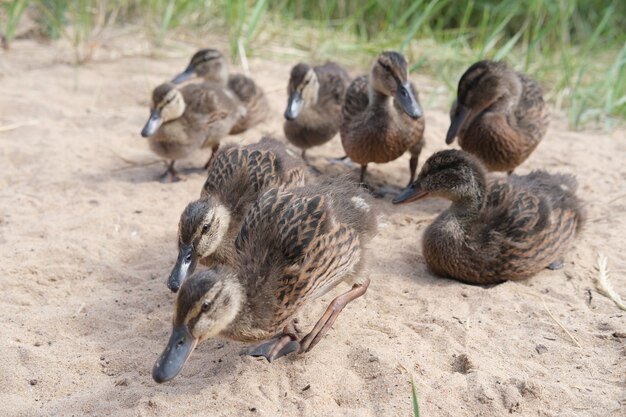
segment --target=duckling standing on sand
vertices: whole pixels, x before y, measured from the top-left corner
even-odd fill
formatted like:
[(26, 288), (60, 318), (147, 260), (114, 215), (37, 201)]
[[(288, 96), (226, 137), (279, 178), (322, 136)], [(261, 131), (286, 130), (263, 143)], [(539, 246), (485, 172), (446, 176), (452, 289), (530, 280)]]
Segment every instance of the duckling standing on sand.
[(286, 138), (294, 145), (302, 150), (302, 158), (306, 160), (306, 152), (309, 148), (321, 145), (331, 140), (338, 132), (341, 124), (342, 116), (341, 109), (347, 87), (350, 81), (349, 75), (344, 69), (334, 62), (329, 62), (323, 65), (312, 67), (303, 63), (298, 64), (292, 68), (288, 86), (288, 103), (284, 115), (286, 120), (283, 125)]
[(190, 203), (182, 213), (179, 224), (178, 239), (179, 252), (177, 261), (167, 281), (168, 288), (176, 292), (185, 279), (193, 273), (198, 261), (205, 265), (226, 264), (231, 265), (234, 260), (234, 241), (240, 229), (246, 210), (266, 188), (272, 186), (295, 187), (304, 185), (306, 172), (303, 162), (300, 158), (289, 153), (284, 144), (272, 138), (264, 138), (258, 143), (242, 147), (231, 146), (219, 151), (209, 167), (208, 176), (199, 199)]
[(545, 268), (557, 269), (562, 266), (562, 258), (583, 226), (584, 216), (580, 201), (575, 194), (577, 186), (575, 177), (565, 174), (552, 174), (539, 170), (524, 176), (511, 175), (504, 179), (498, 179), (488, 183), (483, 165), (473, 155), (457, 150), (447, 150), (436, 153), (426, 161), (416, 180), (392, 201), (396, 204), (409, 202), (429, 196), (446, 198), (452, 201), (452, 205), (442, 213), (426, 229), (423, 239), (423, 255), (428, 266), (435, 274), (456, 279), (471, 284), (487, 284), (528, 278)]
[(208, 48), (197, 51), (192, 57), (185, 71), (176, 76), (171, 82), (177, 84), (182, 83), (195, 75), (209, 81), (216, 82), (223, 87), (233, 92), (246, 108), (246, 112), (231, 129), (230, 134), (236, 134), (247, 130), (265, 120), (270, 110), (268, 101), (263, 91), (252, 79), (241, 74), (229, 74), (228, 64), (223, 54), (217, 50)]
[[(154, 366), (152, 374), (155, 381), (162, 382), (172, 379), (179, 373), (197, 343), (215, 335), (243, 342), (264, 342), (249, 353), (254, 356), (263, 356), (272, 361), (293, 351), (306, 352), (313, 348), (329, 330), (342, 310), (348, 303), (364, 294), (369, 286), (369, 279), (361, 276), (365, 245), (376, 232), (376, 218), (370, 206), (369, 197), (355, 184), (341, 178), (292, 190), (277, 188), (268, 189), (250, 208), (235, 243), (237, 260), (231, 268), (223, 266), (196, 273), (183, 284), (177, 297), (172, 333), (167, 346)], [(309, 334), (301, 339), (294, 317), (308, 302), (325, 294), (342, 282), (351, 283), (352, 289), (334, 299)]]
[(446, 143), (451, 144), (457, 136), (462, 149), (480, 158), (489, 171), (505, 171), (510, 174), (519, 165), (527, 159), (545, 135), (549, 124), (549, 111), (543, 99), (542, 89), (538, 82), (523, 74), (513, 71), (502, 62), (481, 61), (474, 64), (464, 73), (459, 82), (457, 98), (451, 108), (451, 123), (446, 138)]
[(148, 138), (151, 150), (160, 156), (171, 161), (167, 170), (161, 177), (161, 182), (178, 181), (181, 177), (174, 168), (175, 161), (186, 157), (201, 148), (212, 147), (211, 159), (219, 146), (219, 142), (222, 137), (226, 136), (233, 125), (246, 110), (234, 101), (217, 85), (213, 83), (204, 83), (187, 85), (179, 89), (173, 83), (166, 83), (154, 88), (152, 95), (152, 102), (149, 119), (142, 130), (141, 135)]
[(416, 88), (408, 79), (407, 63), (404, 57), (396, 52), (382, 52), (375, 61), (368, 76), (362, 76), (353, 80), (346, 93), (343, 108), (343, 119), (340, 130), (343, 147), (348, 157), (361, 166), (360, 180), (363, 184), (368, 162), (383, 163), (397, 159), (408, 150), (411, 155), (409, 164), (410, 172), (410, 182), (414, 181), (419, 155), (423, 146), (423, 135), (425, 124)]

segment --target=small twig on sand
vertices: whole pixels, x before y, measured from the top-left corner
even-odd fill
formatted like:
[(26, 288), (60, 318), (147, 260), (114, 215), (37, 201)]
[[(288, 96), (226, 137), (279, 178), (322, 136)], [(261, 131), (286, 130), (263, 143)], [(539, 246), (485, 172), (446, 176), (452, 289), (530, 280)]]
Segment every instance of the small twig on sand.
[(551, 312), (548, 308), (543, 297), (541, 297), (542, 302), (545, 309), (548, 313), (549, 315), (561, 328), (572, 340), (579, 348), (582, 348), (581, 344), (578, 341), (556, 318)]
[(626, 194), (622, 194), (612, 199), (606, 203), (606, 205), (610, 205), (615, 202), (625, 197), (626, 197)]
[(110, 150), (110, 151), (113, 155), (117, 157), (125, 163), (131, 166), (127, 167), (122, 167), (114, 169), (113, 171), (119, 171), (132, 168), (139, 167), (144, 167), (164, 162), (161, 160), (156, 160), (141, 162), (139, 162), (128, 159), (114, 151)]
[(0, 126), (0, 133), (6, 132), (17, 129), (22, 127), (35, 125), (39, 122), (35, 120), (28, 120), (30, 121), (18, 122), (3, 126)]
[(606, 256), (602, 253), (598, 253), (597, 264), (596, 266), (598, 270), (598, 277), (596, 283), (596, 287), (599, 293), (608, 297), (622, 310), (626, 311), (626, 304), (621, 297), (613, 287), (611, 283), (608, 268), (608, 261)]
[(74, 315), (74, 317), (78, 316), (83, 310), (85, 306), (85, 303), (82, 303), (79, 307)]

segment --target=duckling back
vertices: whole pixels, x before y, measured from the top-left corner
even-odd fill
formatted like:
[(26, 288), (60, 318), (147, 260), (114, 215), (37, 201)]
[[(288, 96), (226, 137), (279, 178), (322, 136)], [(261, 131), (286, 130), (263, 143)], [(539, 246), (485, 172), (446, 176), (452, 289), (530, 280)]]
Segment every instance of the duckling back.
[(185, 113), (186, 127), (187, 134), (205, 135), (202, 147), (214, 146), (219, 143), (220, 139), (228, 135), (235, 124), (245, 116), (246, 110), (239, 100), (217, 83), (212, 81), (203, 81), (205, 82), (188, 84), (180, 88), (188, 107), (188, 112)]
[(270, 107), (266, 96), (262, 89), (250, 78), (240, 74), (233, 74), (228, 77), (228, 87), (237, 97), (241, 101), (245, 107), (245, 114), (237, 120), (230, 131), (230, 134), (237, 134), (243, 132), (265, 120), (269, 113)]
[(266, 187), (282, 185), (288, 187), (304, 185), (306, 173), (302, 160), (291, 154), (283, 144), (273, 138), (263, 137), (260, 142), (242, 147), (234, 146), (225, 147), (219, 151), (209, 167), (208, 174), (200, 196), (215, 195), (225, 204), (236, 218), (242, 218), (246, 209), (259, 195)]
[(376, 219), (370, 205), (370, 198), (355, 183), (340, 178), (333, 182), (329, 181), (287, 190), (277, 187), (271, 188), (264, 192), (248, 211), (235, 243), (239, 258), (240, 276), (247, 287), (253, 286), (255, 292), (268, 290), (279, 307), (269, 309), (284, 318), (288, 318), (303, 301), (320, 296), (344, 280), (359, 280), (355, 276), (362, 261), (363, 244), (371, 239), (376, 230)]

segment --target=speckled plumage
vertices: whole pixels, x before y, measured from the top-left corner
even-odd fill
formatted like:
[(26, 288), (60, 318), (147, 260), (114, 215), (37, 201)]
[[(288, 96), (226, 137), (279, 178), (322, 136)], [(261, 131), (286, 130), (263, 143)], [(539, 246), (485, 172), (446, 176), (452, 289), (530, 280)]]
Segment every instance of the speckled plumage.
[[(521, 73), (513, 71), (502, 62), (480, 61), (471, 66), (464, 74), (459, 82), (457, 99), (453, 104), (451, 111), (452, 123), (447, 140), (449, 144), (458, 133), (459, 145), (462, 149), (477, 156), (490, 171), (502, 171), (511, 172), (528, 158), (545, 135), (549, 124), (549, 111), (544, 101), (541, 87), (537, 81)], [(454, 119), (458, 116), (461, 120), (456, 127), (457, 133), (453, 132)], [(466, 117), (459, 116), (462, 107), (466, 113)]]
[[(370, 206), (369, 196), (356, 184), (343, 177), (290, 190), (279, 187), (267, 189), (249, 209), (236, 241), (236, 260), (231, 267), (220, 266), (196, 273), (184, 282), (177, 297), (172, 335), (167, 347), (153, 368), (153, 377), (158, 382), (169, 380), (178, 374), (197, 343), (209, 337), (218, 336), (245, 342), (266, 341), (249, 354), (264, 356), (270, 361), (294, 351), (306, 352), (314, 346), (330, 328), (345, 305), (365, 293), (370, 279), (359, 275), (362, 269), (364, 245), (376, 233), (376, 218)], [(302, 339), (294, 318), (303, 307), (342, 282), (353, 284), (353, 288), (333, 301), (309, 334)]]
[(482, 164), (469, 154), (456, 150), (437, 152), (427, 160), (415, 183), (411, 186), (413, 195), (422, 197), (428, 195), (447, 198), (453, 201), (452, 205), (437, 217), (424, 233), (423, 242), (423, 254), (428, 267), (438, 275), (474, 284), (498, 283), (507, 280), (519, 280), (528, 278), (552, 264), (560, 261), (585, 222), (580, 200), (576, 196), (576, 181), (573, 176), (564, 174), (552, 174), (539, 170), (524, 176), (511, 175), (507, 178), (488, 181)]
[[(204, 220), (204, 214), (212, 210), (218, 205), (225, 207), (229, 215), (229, 226), (222, 243), (215, 252), (206, 257), (200, 256), (200, 262), (206, 265), (213, 265), (217, 263), (232, 264), (233, 244), (246, 211), (264, 189), (272, 186), (295, 187), (304, 185), (306, 174), (305, 168), (300, 158), (291, 154), (282, 143), (274, 139), (265, 137), (260, 142), (245, 146), (229, 146), (219, 150), (209, 167), (207, 178), (203, 186), (200, 199), (189, 204), (181, 216), (179, 230), (179, 244), (189, 244)], [(197, 207), (202, 215), (194, 214)], [(211, 227), (203, 233), (211, 234)]]

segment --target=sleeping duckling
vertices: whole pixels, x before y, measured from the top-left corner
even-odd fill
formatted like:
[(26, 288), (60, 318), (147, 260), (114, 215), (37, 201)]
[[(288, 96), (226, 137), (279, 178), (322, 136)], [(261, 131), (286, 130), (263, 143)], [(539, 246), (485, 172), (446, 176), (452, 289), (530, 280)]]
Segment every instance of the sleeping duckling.
[[(306, 352), (313, 348), (329, 330), (342, 310), (348, 303), (364, 294), (369, 286), (369, 278), (360, 276), (364, 255), (364, 246), (376, 232), (376, 218), (370, 206), (369, 198), (356, 184), (340, 178), (322, 184), (310, 185), (289, 191), (278, 187), (269, 189), (251, 206), (235, 243), (237, 260), (232, 267), (223, 266), (196, 273), (183, 284), (177, 297), (172, 333), (167, 346), (155, 364), (152, 373), (154, 380), (160, 383), (174, 378), (180, 371), (196, 345), (209, 337), (220, 336), (236, 341), (249, 342), (266, 341), (249, 353), (254, 356), (263, 356), (272, 361), (293, 351)], [(294, 317), (306, 304), (328, 292), (342, 282), (352, 285), (352, 289), (334, 299), (312, 330), (302, 339)]]
[(165, 83), (153, 89), (150, 117), (141, 132), (141, 136), (149, 138), (150, 149), (160, 156), (171, 161), (169, 167), (161, 177), (161, 181), (178, 181), (181, 177), (174, 168), (175, 160), (187, 157), (198, 149), (211, 146), (212, 150), (211, 159), (218, 148), (220, 139), (227, 135), (232, 126), (245, 110), (235, 102), (217, 85), (213, 83), (203, 83), (184, 86), (179, 90), (173, 83)]
[(489, 171), (505, 171), (510, 174), (519, 165), (527, 159), (545, 135), (549, 124), (549, 111), (543, 99), (542, 89), (538, 82), (521, 73), (511, 70), (503, 62), (481, 61), (472, 65), (464, 74), (459, 81), (457, 98), (451, 109), (451, 123), (446, 138), (446, 143), (451, 144), (457, 136), (462, 149), (480, 158)]
[(193, 273), (198, 261), (206, 265), (223, 264), (232, 264), (234, 257), (234, 241), (239, 231), (246, 211), (264, 189), (271, 186), (295, 187), (305, 185), (305, 168), (301, 159), (291, 154), (281, 142), (270, 138), (264, 138), (258, 143), (242, 147), (232, 146), (219, 151), (209, 168), (208, 176), (199, 199), (190, 203), (182, 213), (179, 224), (178, 239), (179, 252), (177, 261), (167, 281), (168, 288), (176, 292), (184, 280)]
[(292, 68), (288, 88), (288, 103), (284, 115), (286, 120), (284, 124), (284, 132), (288, 141), (302, 150), (302, 158), (306, 160), (306, 152), (309, 148), (321, 145), (331, 140), (339, 130), (342, 118), (341, 109), (346, 89), (349, 83), (350, 79), (346, 71), (335, 62), (329, 62), (323, 65), (312, 67), (303, 63), (298, 64)]
[(269, 113), (269, 104), (263, 91), (252, 79), (241, 74), (229, 74), (228, 64), (223, 54), (217, 50), (208, 48), (197, 51), (192, 57), (185, 71), (176, 76), (171, 82), (177, 84), (182, 83), (195, 75), (210, 81), (216, 82), (233, 93), (242, 102), (246, 109), (246, 114), (238, 120), (229, 133), (234, 134), (243, 132), (264, 121)]
[(583, 226), (584, 216), (580, 201), (575, 194), (577, 186), (574, 176), (563, 174), (552, 174), (539, 170), (524, 176), (513, 175), (488, 183), (483, 165), (474, 157), (460, 150), (447, 150), (436, 153), (427, 160), (416, 181), (393, 200), (395, 204), (408, 202), (429, 196), (446, 198), (452, 201), (452, 205), (437, 217), (424, 233), (423, 242), (423, 255), (428, 266), (435, 274), (456, 279), (471, 284), (487, 284), (528, 278), (545, 268), (556, 269), (562, 267), (562, 258)]
[(419, 155), (423, 146), (423, 134), (425, 123), (415, 87), (408, 79), (407, 63), (404, 57), (396, 52), (383, 52), (375, 61), (368, 76), (362, 76), (353, 80), (346, 93), (343, 109), (343, 119), (340, 131), (343, 147), (348, 157), (361, 166), (360, 180), (363, 184), (368, 162), (383, 163), (397, 159), (407, 150), (411, 153), (410, 164), (410, 182), (414, 181)]

